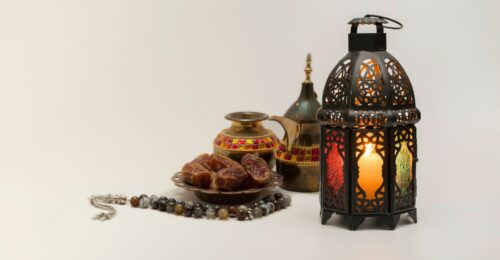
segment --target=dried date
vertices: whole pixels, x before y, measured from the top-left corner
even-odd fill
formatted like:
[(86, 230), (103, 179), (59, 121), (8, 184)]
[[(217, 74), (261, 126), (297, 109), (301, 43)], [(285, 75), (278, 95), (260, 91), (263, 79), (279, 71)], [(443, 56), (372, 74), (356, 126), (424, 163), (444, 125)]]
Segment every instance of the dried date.
[(246, 154), (241, 161), (244, 168), (248, 173), (254, 185), (258, 187), (262, 187), (267, 185), (271, 179), (271, 173), (267, 164), (265, 160), (254, 154)]
[(183, 181), (200, 188), (208, 188), (211, 184), (214, 173), (197, 162), (190, 162), (186, 163), (182, 169), (182, 177)]
[(210, 169), (208, 164), (209, 158), (210, 160), (210, 155), (206, 153), (202, 153), (204, 154), (201, 154), (191, 161), (193, 162), (201, 164), (204, 167), (208, 169)]
[(208, 167), (209, 165), (210, 169), (216, 172), (218, 172), (221, 170), (225, 168), (241, 166), (239, 163), (225, 156), (223, 156), (218, 154), (214, 154), (209, 158), (208, 163)]
[(234, 191), (244, 189), (246, 185), (248, 180), (248, 174), (242, 166), (238, 165), (236, 166), (230, 167), (222, 169), (217, 173), (214, 179), (214, 182), (211, 187), (219, 190), (226, 191)]

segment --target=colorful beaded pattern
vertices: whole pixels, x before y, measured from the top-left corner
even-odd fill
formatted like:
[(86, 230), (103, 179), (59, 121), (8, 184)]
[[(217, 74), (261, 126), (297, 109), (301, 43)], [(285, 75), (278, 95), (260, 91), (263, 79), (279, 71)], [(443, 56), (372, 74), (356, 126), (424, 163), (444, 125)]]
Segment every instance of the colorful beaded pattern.
[(286, 149), (286, 145), (282, 142), (280, 142), (279, 147), (276, 151), (275, 154), (276, 159), (285, 162), (295, 164), (299, 164), (318, 165), (320, 160), (320, 150), (319, 146), (315, 145), (311, 146), (293, 146), (290, 152)]
[(278, 147), (278, 139), (274, 136), (249, 137), (231, 136), (220, 133), (215, 139), (213, 143), (215, 147), (226, 150), (237, 151), (259, 151), (272, 150)]

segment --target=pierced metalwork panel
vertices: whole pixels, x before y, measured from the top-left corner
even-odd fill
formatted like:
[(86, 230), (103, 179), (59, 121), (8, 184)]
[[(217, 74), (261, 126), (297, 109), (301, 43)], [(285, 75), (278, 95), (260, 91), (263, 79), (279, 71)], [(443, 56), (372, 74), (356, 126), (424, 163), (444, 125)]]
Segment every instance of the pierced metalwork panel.
[(334, 126), (357, 127), (376, 127), (399, 126), (417, 123), (420, 119), (420, 113), (415, 106), (415, 99), (413, 89), (408, 76), (399, 62), (391, 55), (385, 51), (370, 52), (354, 51), (348, 53), (333, 69), (326, 83), (323, 95), (323, 104), (318, 114), (318, 118), (322, 123)]
[(419, 110), (415, 108), (416, 109), (407, 109), (399, 110), (395, 111), (395, 120), (395, 125), (402, 125), (411, 123), (413, 124), (419, 121), (420, 119), (420, 114)]
[(343, 111), (325, 110), (323, 109), (318, 112), (318, 119), (322, 121), (332, 125), (333, 126), (343, 126), (346, 116), (345, 117), (345, 112)]
[(393, 210), (397, 210), (415, 207), (415, 204), (416, 160), (416, 130), (414, 126), (409, 126), (407, 127), (397, 127), (392, 130), (393, 146), (392, 150), (394, 158), (392, 164), (392, 175), (391, 177), (394, 184)]
[(380, 111), (354, 111), (354, 122), (356, 126), (361, 127), (373, 126), (374, 127), (383, 127), (387, 121), (387, 118), (384, 112)]
[(332, 106), (342, 106), (348, 104), (348, 93), (350, 85), (351, 76), (351, 59), (347, 58), (339, 62), (333, 70), (327, 80), (324, 92), (323, 103)]
[(392, 106), (399, 106), (414, 105), (414, 96), (411, 84), (404, 70), (400, 64), (396, 60), (389, 58), (385, 58), (384, 63), (387, 71), (389, 75), (389, 82), (392, 89)]
[(353, 169), (352, 175), (354, 183), (353, 184), (354, 191), (353, 202), (353, 212), (360, 213), (378, 213), (387, 211), (386, 178), (387, 167), (386, 162), (386, 149), (385, 134), (383, 130), (357, 130), (353, 131), (354, 145), (354, 154), (355, 160), (352, 165)]
[(381, 69), (379, 65), (375, 59), (365, 59), (359, 66), (359, 74), (356, 79), (356, 93), (357, 93), (354, 97), (354, 106), (372, 106), (376, 105), (385, 106), (387, 98), (384, 93), (384, 86), (383, 86)]
[(414, 107), (406, 109), (391, 111), (369, 110), (337, 110), (323, 109), (318, 112), (318, 119), (324, 124), (328, 124), (332, 126), (363, 127), (376, 127), (378, 128), (390, 126), (402, 126), (417, 123), (420, 119), (420, 111)]
[(325, 147), (323, 152), (325, 165), (324, 183), (325, 183), (323, 198), (324, 207), (337, 210), (343, 212), (347, 211), (346, 181), (347, 171), (348, 168), (345, 159), (346, 152), (345, 147), (345, 130), (338, 128), (325, 128)]

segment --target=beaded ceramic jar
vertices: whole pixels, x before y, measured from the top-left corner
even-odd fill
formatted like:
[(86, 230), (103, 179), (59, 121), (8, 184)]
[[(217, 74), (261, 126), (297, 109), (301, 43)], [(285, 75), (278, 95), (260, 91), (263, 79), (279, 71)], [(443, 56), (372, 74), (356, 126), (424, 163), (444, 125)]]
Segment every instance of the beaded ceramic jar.
[(220, 132), (213, 142), (214, 149), (214, 153), (226, 156), (236, 161), (240, 162), (242, 157), (248, 153), (255, 153), (257, 154), (266, 161), (271, 170), (275, 165), (274, 152), (278, 147), (278, 139), (272, 131), (263, 127), (262, 121), (267, 120), (269, 118), (267, 114), (256, 112), (235, 112), (225, 116), (226, 119), (233, 121), (231, 127)]

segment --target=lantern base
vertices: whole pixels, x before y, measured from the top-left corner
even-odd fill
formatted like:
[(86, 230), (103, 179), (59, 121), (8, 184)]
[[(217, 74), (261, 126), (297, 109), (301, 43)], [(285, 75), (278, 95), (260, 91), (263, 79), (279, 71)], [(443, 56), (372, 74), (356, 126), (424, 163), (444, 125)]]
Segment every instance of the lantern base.
[(322, 209), (321, 214), (321, 219), (322, 217), (321, 223), (324, 225), (329, 220), (332, 215), (336, 213), (340, 215), (346, 216), (347, 220), (347, 224), (350, 230), (356, 230), (364, 221), (366, 217), (380, 217), (383, 221), (391, 230), (395, 229), (400, 219), (401, 214), (407, 213), (413, 221), (415, 223), (417, 223), (417, 211), (415, 208), (409, 210), (396, 213), (389, 214), (371, 215), (350, 215), (343, 213)]
[(334, 212), (326, 211), (322, 210), (320, 216), (321, 214), (322, 221), (321, 219), (321, 224), (326, 224), (326, 223), (330, 218)]

